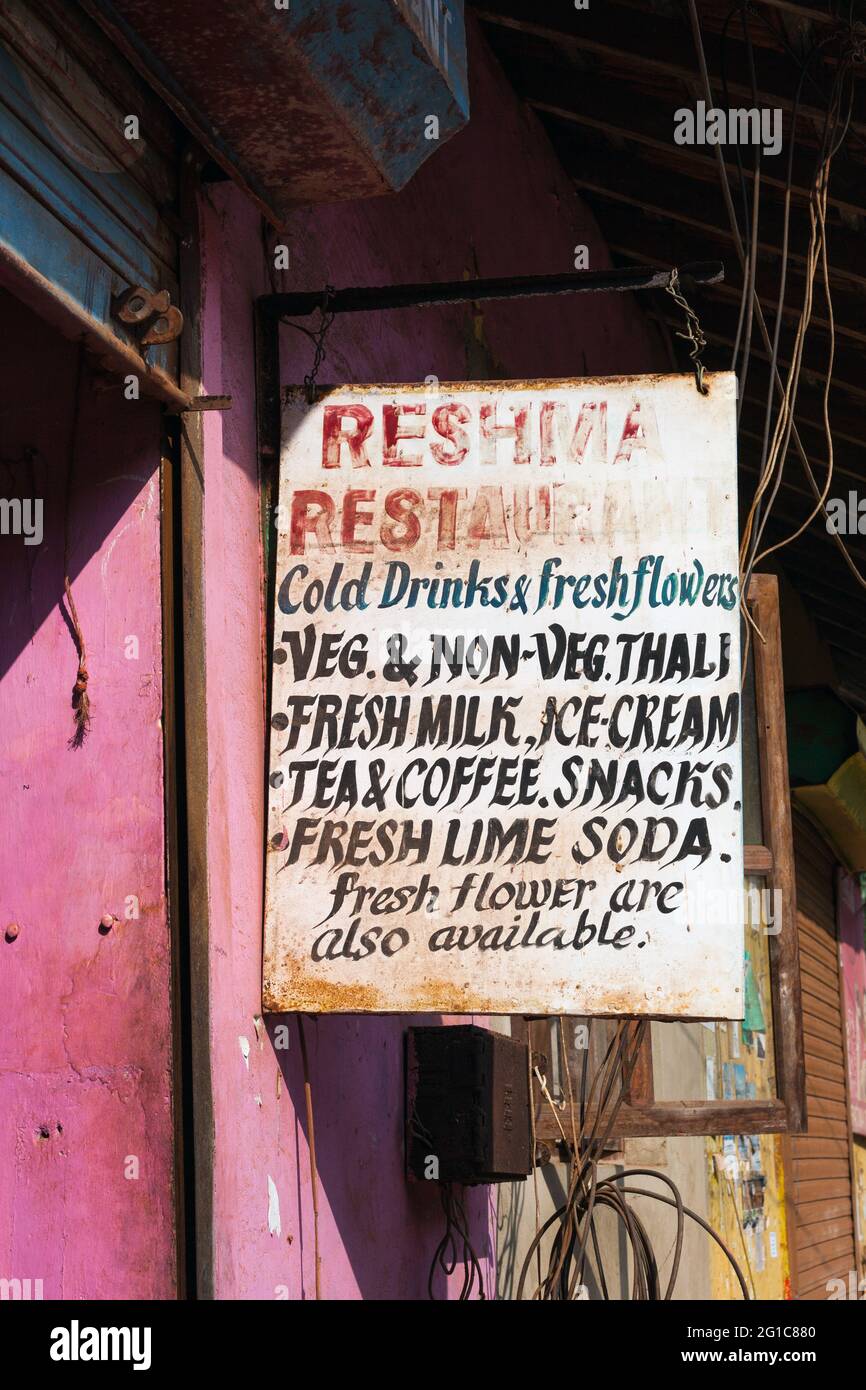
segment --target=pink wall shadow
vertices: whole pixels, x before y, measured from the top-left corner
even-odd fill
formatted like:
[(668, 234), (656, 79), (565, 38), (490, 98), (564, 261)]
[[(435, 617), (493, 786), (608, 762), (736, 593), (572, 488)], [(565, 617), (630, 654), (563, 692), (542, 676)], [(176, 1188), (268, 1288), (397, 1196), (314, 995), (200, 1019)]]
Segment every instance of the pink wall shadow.
[[(88, 374), (83, 381), (78, 447), (69, 508), (69, 568), (86, 646), (93, 710), (92, 731), (81, 749), (69, 749), (77, 654), (63, 608), (64, 506), (78, 351), (13, 299), (2, 294), (0, 457), (14, 465), (0, 469), (0, 495), (10, 497), (15, 483), (44, 500), (43, 544), (26, 547), (20, 537), (0, 536), (2, 736), (0, 740), (0, 991), (0, 1277), (42, 1279), (44, 1298), (170, 1299), (176, 1291), (171, 1090), (170, 966), (164, 867), (158, 407), (123, 400), (120, 385), (97, 393)], [(13, 462), (34, 449), (31, 475)], [(98, 928), (106, 913), (119, 920), (105, 935)], [(19, 924), (17, 940), (3, 939), (10, 922)]]

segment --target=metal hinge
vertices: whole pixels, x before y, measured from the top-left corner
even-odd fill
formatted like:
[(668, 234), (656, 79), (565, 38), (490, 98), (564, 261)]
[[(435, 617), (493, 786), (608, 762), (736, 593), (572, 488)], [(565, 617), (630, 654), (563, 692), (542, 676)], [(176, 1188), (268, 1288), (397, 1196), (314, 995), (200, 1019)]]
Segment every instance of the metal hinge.
[(165, 344), (175, 341), (181, 334), (184, 322), (182, 312), (172, 304), (168, 290), (151, 291), (141, 286), (131, 286), (112, 299), (111, 313), (136, 336), (141, 347)]

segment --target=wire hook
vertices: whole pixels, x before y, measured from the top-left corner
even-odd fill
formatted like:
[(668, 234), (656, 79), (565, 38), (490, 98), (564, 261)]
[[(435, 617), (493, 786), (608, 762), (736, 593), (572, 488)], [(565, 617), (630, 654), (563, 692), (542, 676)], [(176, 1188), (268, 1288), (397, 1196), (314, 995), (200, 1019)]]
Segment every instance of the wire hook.
[(325, 337), (335, 317), (334, 312), (329, 309), (329, 304), (336, 291), (333, 285), (327, 284), (324, 289), (322, 295), (322, 301), (319, 309), (320, 319), (318, 330), (312, 336), (315, 347), (314, 360), (310, 371), (304, 378), (308, 404), (312, 405), (314, 401), (315, 385), (318, 373), (326, 354), (325, 343)]
[(698, 316), (688, 303), (681, 291), (678, 268), (674, 267), (670, 273), (669, 283), (665, 288), (682, 310), (685, 317), (685, 331), (677, 331), (676, 335), (691, 343), (690, 357), (694, 368), (697, 390), (703, 395), (709, 395), (709, 389), (704, 380), (705, 370), (700, 355), (706, 346), (706, 339), (702, 331)]

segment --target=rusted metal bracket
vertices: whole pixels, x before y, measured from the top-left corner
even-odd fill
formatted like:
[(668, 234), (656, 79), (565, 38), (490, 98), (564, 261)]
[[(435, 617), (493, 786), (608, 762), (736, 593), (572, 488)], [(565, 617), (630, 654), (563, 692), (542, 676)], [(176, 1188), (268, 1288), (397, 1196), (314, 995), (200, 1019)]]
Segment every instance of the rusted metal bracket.
[(145, 287), (137, 285), (128, 288), (112, 300), (111, 312), (114, 317), (136, 335), (142, 347), (170, 343), (178, 338), (183, 328), (183, 316), (178, 308), (171, 304), (168, 290), (150, 291)]
[[(597, 292), (626, 292), (668, 288), (673, 268), (655, 269), (642, 266), (600, 271), (582, 271), (559, 275), (508, 277), (376, 287), (361, 287), (327, 290), (327, 309), (329, 314), (384, 310), (496, 299), (511, 299), (544, 295)], [(268, 294), (260, 298), (256, 304), (263, 314), (274, 318), (308, 316), (322, 307), (325, 290), (309, 292)], [(716, 261), (687, 264), (678, 268), (679, 282), (687, 286), (718, 283), (724, 279), (724, 264)]]
[(181, 413), (212, 411), (224, 411), (232, 408), (233, 400), (231, 396), (226, 395), (194, 396)]
[[(257, 298), (255, 308), (257, 425), (259, 455), (263, 477), (267, 476), (279, 451), (280, 429), (279, 393), (280, 387), (279, 343), (281, 319), (308, 316), (325, 309), (329, 316), (349, 312), (359, 312), (561, 294), (600, 292), (629, 292), (669, 288), (673, 267), (652, 269), (642, 266), (599, 271), (581, 271), (558, 275), (507, 277), (375, 287), (360, 287), (293, 293), (272, 293)], [(721, 261), (688, 263), (677, 268), (680, 285), (687, 288), (723, 282), (726, 269)]]

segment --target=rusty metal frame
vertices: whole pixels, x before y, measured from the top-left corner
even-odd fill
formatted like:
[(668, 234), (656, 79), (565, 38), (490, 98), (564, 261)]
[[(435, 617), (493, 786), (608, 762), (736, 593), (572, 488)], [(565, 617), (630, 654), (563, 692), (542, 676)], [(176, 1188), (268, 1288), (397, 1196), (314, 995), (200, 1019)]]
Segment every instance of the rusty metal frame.
[(459, 303), (576, 293), (605, 292), (627, 292), (667, 288), (674, 269), (678, 270), (680, 281), (686, 287), (720, 283), (724, 278), (724, 266), (720, 261), (687, 264), (679, 268), (654, 268), (644, 266), (540, 276), (506, 277), (374, 287), (357, 287), (306, 292), (272, 293), (257, 300), (257, 311), (268, 317), (308, 316), (327, 303), (328, 313), (364, 312)]
[[(326, 307), (329, 314), (365, 312), (576, 293), (625, 292), (666, 289), (676, 268), (682, 287), (716, 284), (724, 280), (725, 268), (721, 261), (691, 263), (675, 268), (632, 267), (561, 274), (406, 284), (382, 287), (356, 287), (287, 293), (271, 293), (259, 297), (255, 304), (255, 363), (257, 428), (260, 480), (264, 492), (270, 490), (280, 442), (280, 321), (285, 318), (309, 316)], [(272, 535), (263, 514), (265, 557), (267, 562)]]

